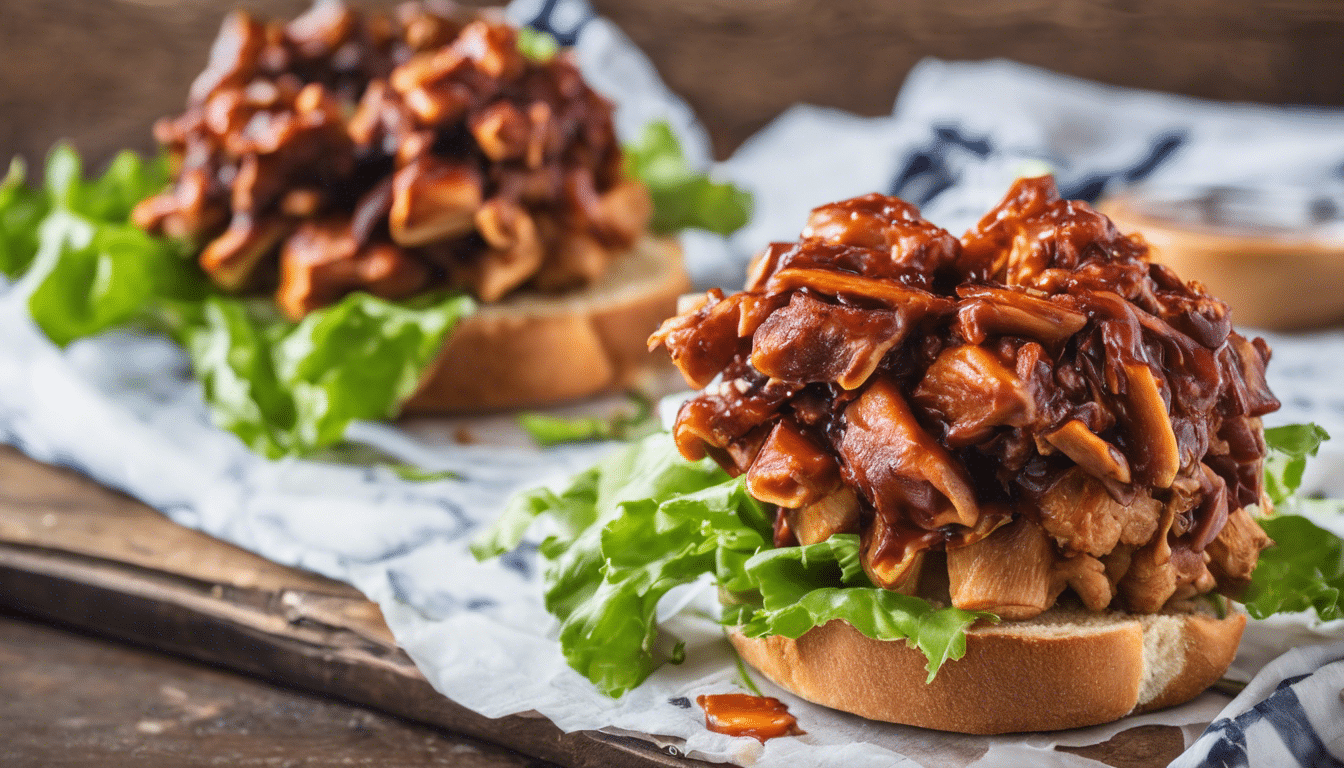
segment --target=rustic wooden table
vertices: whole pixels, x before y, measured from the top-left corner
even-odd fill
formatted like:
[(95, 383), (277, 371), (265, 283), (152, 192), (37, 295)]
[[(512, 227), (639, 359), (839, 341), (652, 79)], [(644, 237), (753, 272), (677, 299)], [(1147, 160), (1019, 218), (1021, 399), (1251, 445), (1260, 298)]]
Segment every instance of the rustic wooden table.
[[(302, 750), (310, 735), (295, 732), (309, 709), (322, 722), (375, 722), (392, 739), (405, 740), (400, 758), (409, 761), (419, 749), (429, 765), (440, 755), (470, 754), (474, 765), (503, 767), (534, 764), (513, 751), (482, 748), (481, 740), (511, 747), (524, 754), (575, 768), (618, 764), (642, 768), (686, 768), (702, 765), (638, 740), (593, 733), (564, 734), (543, 717), (519, 715), (489, 720), (437, 694), (394, 641), (377, 607), (349, 585), (271, 562), (206, 535), (177, 525), (148, 507), (71, 471), (35, 462), (10, 447), (0, 446), (0, 610), (147, 647), (345, 702), (341, 705), (171, 658), (121, 649), (16, 622), (0, 623), (0, 690), (12, 693), (1, 706), (21, 710), (20, 716), (0, 718), (7, 738), (0, 740), (0, 765), (102, 766), (114, 754), (144, 756), (146, 765), (234, 764), (227, 754), (291, 765), (324, 765), (375, 759), (382, 746), (371, 739), (335, 738), (319, 756)], [(202, 714), (215, 704), (231, 707), (229, 717)], [(390, 714), (440, 729), (434, 732), (395, 721)], [(284, 713), (292, 727), (279, 727), (277, 717)], [(204, 702), (191, 691), (213, 691)], [(201, 738), (217, 729), (218, 740)], [(387, 713), (377, 717), (360, 706)]]
[[(536, 718), (482, 719), (436, 696), (388, 637), (374, 608), (348, 587), (274, 565), (170, 524), (138, 503), (4, 450), (0, 454), (0, 603), (8, 613), (0, 616), (0, 765), (372, 765), (539, 766), (547, 763), (472, 738), (507, 744), (565, 765), (687, 765), (683, 761), (635, 744), (581, 734), (568, 737)], [(957, 59), (1004, 56), (1107, 82), (1223, 99), (1344, 105), (1344, 0), (1192, 0), (1176, 5), (1157, 0), (911, 0), (897, 4), (878, 0), (680, 0), (593, 0), (647, 51), (673, 89), (684, 95), (706, 123), (720, 158), (788, 105), (800, 100), (871, 114), (886, 113), (908, 68), (925, 54)], [(71, 137), (95, 168), (122, 146), (150, 150), (149, 123), (179, 107), (225, 9), (237, 5), (277, 14), (295, 12), (305, 0), (0, 0), (0, 159), (18, 153), (38, 162), (55, 139)], [(1086, 753), (1116, 767), (1162, 765), (1181, 748), (1175, 729), (1158, 726), (1130, 731)], [(179, 655), (170, 656), (108, 641), (109, 636)]]
[[(646, 51), (670, 86), (687, 99), (708, 128), (720, 158), (775, 116), (798, 100), (872, 115), (888, 113), (908, 69), (924, 55), (955, 59), (1009, 58), (1108, 83), (1231, 100), (1344, 106), (1344, 0), (1184, 0), (1178, 4), (1160, 0), (777, 0), (591, 0), (596, 8), (619, 24)], [(208, 45), (226, 8), (245, 7), (275, 15), (297, 12), (307, 0), (0, 0), (0, 159), (20, 153), (38, 161), (56, 138), (68, 137), (96, 163), (123, 147), (151, 150), (150, 124), (155, 118), (181, 108), (188, 83), (204, 64)], [(390, 6), (399, 0), (359, 0), (363, 6)]]
[(5, 735), (0, 741), (0, 764), (11, 766), (102, 766), (134, 764), (148, 768), (197, 765), (286, 766), (297, 768), (452, 766), (459, 768), (541, 768), (554, 765), (494, 745), (327, 698), (280, 687), (190, 661), (46, 625), (18, 615), (0, 614), (0, 709)]

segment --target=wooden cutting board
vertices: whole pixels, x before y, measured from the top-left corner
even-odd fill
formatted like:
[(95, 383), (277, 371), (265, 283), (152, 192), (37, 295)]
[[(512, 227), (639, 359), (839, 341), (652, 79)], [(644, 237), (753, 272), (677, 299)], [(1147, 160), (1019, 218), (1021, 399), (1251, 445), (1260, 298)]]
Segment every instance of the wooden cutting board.
[[(684, 758), (674, 748), (660, 749), (650, 741), (595, 732), (564, 733), (540, 715), (487, 719), (437, 694), (395, 642), (376, 605), (352, 587), (309, 572), (281, 566), (202, 533), (179, 526), (144, 504), (68, 470), (39, 463), (6, 446), (0, 446), (0, 607), (182, 655), (440, 727), (573, 768), (612, 766), (683, 768), (710, 764)], [(1068, 750), (1114, 766), (1132, 768), (1166, 765), (1184, 748), (1179, 728), (1147, 726), (1128, 730), (1102, 745)]]
[(583, 768), (614, 765), (669, 768), (707, 765), (658, 748), (648, 741), (593, 732), (566, 734), (541, 716), (483, 717), (436, 693), (394, 641), (377, 607), (351, 586), (308, 572), (281, 566), (202, 533), (179, 526), (147, 506), (70, 471), (38, 463), (7, 447), (0, 446), (0, 606), (331, 696), (491, 742), (565, 766)]

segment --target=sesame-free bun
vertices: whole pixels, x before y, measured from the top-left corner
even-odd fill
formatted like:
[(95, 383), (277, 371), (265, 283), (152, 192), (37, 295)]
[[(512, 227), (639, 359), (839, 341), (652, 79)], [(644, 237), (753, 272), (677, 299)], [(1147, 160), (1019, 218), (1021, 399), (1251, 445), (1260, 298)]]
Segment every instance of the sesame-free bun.
[(968, 631), (965, 657), (945, 662), (932, 682), (926, 684), (926, 658), (903, 641), (874, 641), (840, 619), (815, 628), (795, 640), (776, 635), (753, 639), (734, 631), (729, 636), (742, 658), (777, 684), (807, 700), (872, 719), (961, 733), (984, 734), (1065, 729), (1109, 722), (1131, 714), (1188, 702), (1219, 679), (1232, 661), (1246, 621), (1244, 614), (1230, 614), (1223, 620), (1207, 614), (1175, 613), (1136, 615), (1115, 612), (1099, 613), (1055, 608), (1031, 620), (976, 625)]
[(629, 385), (653, 358), (647, 350), (647, 338), (663, 319), (675, 313), (677, 297), (690, 287), (679, 247), (674, 240), (646, 237), (628, 252), (616, 257), (598, 280), (587, 288), (563, 293), (545, 293), (529, 289), (514, 292), (501, 301), (482, 305), (457, 325), (416, 392), (403, 407), (404, 413), (443, 413), (537, 406), (583, 397)]

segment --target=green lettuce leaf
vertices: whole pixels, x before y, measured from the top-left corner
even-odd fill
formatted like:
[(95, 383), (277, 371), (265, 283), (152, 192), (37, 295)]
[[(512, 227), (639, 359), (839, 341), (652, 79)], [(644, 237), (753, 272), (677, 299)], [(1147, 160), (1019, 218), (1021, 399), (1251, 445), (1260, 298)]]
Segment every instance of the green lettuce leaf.
[(576, 484), (559, 496), (571, 503), (556, 510), (560, 533), (543, 542), (541, 552), (547, 559), (545, 607), (560, 620), (560, 644), (568, 663), (609, 695), (618, 696), (643, 681), (664, 659), (657, 653), (660, 643), (654, 614), (658, 600), (672, 587), (692, 582), (714, 568), (714, 550), (689, 529), (700, 527), (684, 519), (660, 517), (660, 511), (683, 493), (699, 494), (703, 511), (724, 510), (743, 502), (745, 497), (716, 465), (708, 461), (689, 463), (679, 458), (665, 434), (634, 444), (601, 462), (595, 476), (581, 475)]
[(536, 63), (545, 63), (551, 60), (559, 52), (560, 46), (555, 37), (547, 32), (529, 27), (518, 28), (517, 47), (524, 57)]
[(807, 547), (771, 548), (771, 519), (765, 507), (748, 495), (743, 478), (731, 479), (711, 461), (688, 462), (679, 457), (669, 434), (654, 434), (615, 453), (559, 494), (541, 489), (518, 496), (497, 523), (478, 538), (472, 551), (482, 559), (515, 547), (536, 517), (549, 516), (561, 531), (543, 542), (539, 551), (548, 560), (544, 604), (560, 621), (559, 640), (568, 663), (606, 693), (616, 697), (636, 686), (667, 659), (659, 650), (672, 644), (658, 631), (656, 604), (671, 589), (712, 573), (727, 601), (723, 621), (742, 625), (748, 635), (783, 634), (794, 637), (835, 618), (846, 619), (871, 638), (904, 639), (927, 655), (931, 676), (944, 661), (964, 655), (966, 627), (990, 615), (934, 608), (924, 601), (875, 588), (861, 569), (857, 536), (840, 536)]
[(661, 424), (656, 414), (653, 401), (642, 392), (630, 391), (627, 396), (634, 408), (633, 412), (619, 411), (605, 418), (594, 417), (565, 418), (537, 412), (524, 412), (518, 416), (518, 422), (535, 442), (545, 447), (564, 443), (609, 440), (636, 440), (660, 430)]
[(1269, 517), (1258, 521), (1276, 545), (1262, 552), (1248, 588), (1242, 598), (1249, 614), (1256, 618), (1263, 618), (1279, 612), (1294, 612), (1314, 609), (1321, 620), (1329, 620), (1344, 617), (1344, 608), (1339, 600), (1344, 589), (1344, 541), (1299, 515), (1288, 514)]
[(1328, 434), (1316, 424), (1294, 424), (1265, 430), (1265, 439), (1271, 453), (1265, 464), (1266, 491), (1276, 506), (1276, 514), (1256, 520), (1276, 544), (1261, 553), (1249, 585), (1241, 597), (1249, 614), (1256, 618), (1265, 618), (1276, 613), (1314, 610), (1320, 619), (1327, 620), (1344, 617), (1340, 594), (1344, 587), (1344, 541), (1300, 514), (1285, 513), (1290, 511), (1329, 514), (1344, 511), (1344, 501), (1337, 499), (1305, 499), (1297, 495), (1308, 457), (1315, 456)]
[(0, 181), (0, 275), (10, 278), (16, 278), (27, 270), (40, 246), (38, 231), (42, 220), (50, 210), (50, 202), (45, 194), (25, 186), (26, 168), (22, 160), (16, 156), (11, 162), (4, 179)]
[(305, 455), (340, 442), (349, 423), (356, 419), (382, 419), (394, 416), (400, 403), (408, 397), (458, 319), (473, 309), (470, 299), (456, 295), (421, 309), (394, 304), (363, 293), (352, 293), (336, 304), (312, 313), (296, 326), (250, 311), (246, 302), (214, 295), (202, 303), (198, 314), (186, 321), (182, 336), (217, 424), (239, 436), (252, 450), (272, 458), (293, 454)]
[(61, 143), (56, 145), (48, 155), (45, 171), (45, 183), (54, 207), (74, 213), (92, 221), (125, 224), (136, 203), (164, 189), (169, 177), (167, 159), (163, 155), (147, 161), (128, 149), (118, 153), (99, 178), (84, 180), (82, 162), (75, 150), (69, 144)]
[(795, 639), (812, 628), (836, 619), (845, 620), (866, 636), (883, 640), (904, 639), (927, 657), (928, 680), (932, 681), (943, 662), (965, 656), (965, 630), (979, 620), (998, 621), (992, 614), (948, 608), (936, 609), (926, 601), (874, 586), (862, 570), (858, 535), (837, 535), (817, 544), (761, 551), (746, 562), (744, 568), (749, 583), (759, 590), (761, 606), (743, 624), (743, 633), (749, 637), (781, 635)]
[(546, 513), (568, 532), (568, 538), (572, 539), (581, 530), (594, 522), (596, 515), (597, 484), (601, 468), (594, 467), (572, 478), (570, 487), (558, 495), (546, 488), (538, 488), (516, 494), (508, 502), (504, 511), (489, 528), (483, 529), (469, 546), (473, 554), (480, 561), (502, 555), (518, 546), (537, 517)]
[(25, 282), (30, 285), (29, 308), (35, 323), (59, 346), (153, 315), (162, 299), (198, 299), (205, 294), (205, 281), (173, 242), (151, 237), (126, 221), (137, 201), (161, 189), (168, 177), (163, 160), (144, 162), (134, 152), (120, 152), (100, 177), (84, 180), (80, 158), (69, 145), (59, 144), (49, 154), (44, 172), (44, 190), (28, 190), (22, 186), (22, 167), (13, 165), (0, 194), (0, 261), (10, 275), (25, 271)]
[(1294, 424), (1266, 429), (1264, 433), (1266, 444), (1270, 451), (1265, 464), (1265, 492), (1276, 506), (1289, 501), (1300, 486), (1308, 458), (1316, 455), (1322, 442), (1329, 439), (1328, 433), (1316, 424)]
[(418, 466), (402, 462), (383, 464), (401, 479), (412, 483), (430, 483), (448, 480), (460, 481), (464, 479), (461, 473), (451, 470), (428, 470)]
[(235, 434), (253, 451), (271, 457), (282, 456), (293, 447), (289, 437), (295, 422), (295, 408), (291, 398), (285, 396), (275, 371), (272, 350), (279, 336), (280, 326), (259, 322), (250, 315), (243, 301), (213, 295), (200, 305), (198, 314), (185, 323), (180, 333), (216, 425)]
[(192, 266), (180, 258), (170, 244), (129, 225), (90, 220), (60, 208), (47, 216), (40, 227), (41, 247), (25, 279), (33, 286), (27, 303), (34, 322), (55, 343), (62, 346), (76, 340), (152, 315), (158, 301), (165, 298), (181, 299), (205, 294), (204, 282)]
[(654, 214), (650, 227), (657, 233), (672, 233), (685, 228), (703, 229), (722, 235), (728, 235), (745, 225), (750, 218), (753, 201), (752, 194), (729, 183), (717, 182), (689, 167), (677, 138), (666, 121), (657, 121), (647, 125), (639, 141), (624, 147), (628, 171), (646, 185), (654, 202)]
[(364, 293), (352, 293), (336, 304), (308, 315), (280, 341), (275, 350), (276, 372), (296, 406), (295, 435), (299, 445), (319, 447), (339, 442), (349, 422), (356, 419), (387, 419), (396, 415), (399, 405), (413, 393), (422, 375), (459, 319), (473, 310), (474, 304), (467, 296), (453, 296), (421, 309), (395, 304)]

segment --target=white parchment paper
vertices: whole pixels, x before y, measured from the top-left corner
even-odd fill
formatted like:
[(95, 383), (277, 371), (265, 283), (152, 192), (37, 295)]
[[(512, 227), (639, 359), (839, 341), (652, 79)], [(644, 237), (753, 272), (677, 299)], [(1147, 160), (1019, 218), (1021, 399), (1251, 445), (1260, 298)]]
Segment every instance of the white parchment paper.
[[(537, 711), (567, 730), (604, 729), (656, 736), (659, 743), (693, 757), (761, 766), (892, 766), (1097, 765), (1052, 747), (1094, 744), (1137, 725), (1159, 722), (1183, 727), (1189, 744), (1229, 701), (1211, 692), (1184, 706), (1091, 729), (1043, 735), (968, 737), (875, 723), (808, 704), (757, 681), (790, 704), (807, 735), (760, 743), (707, 732), (694, 696), (740, 688), (732, 652), (716, 625), (688, 611), (669, 619), (669, 628), (688, 641), (686, 664), (666, 667), (620, 701), (606, 698), (564, 664), (540, 600), (539, 567), (534, 545), (484, 565), (471, 559), (465, 544), (516, 489), (562, 479), (593, 462), (609, 445), (527, 448), (509, 418), (354, 425), (348, 437), (429, 469), (452, 469), (463, 479), (412, 484), (384, 467), (263, 460), (211, 424), (182, 352), (162, 339), (119, 332), (56, 349), (27, 321), (21, 285), (0, 296), (0, 438), (41, 460), (70, 466), (142, 499), (172, 518), (283, 563), (303, 567), (352, 583), (380, 605), (395, 636), (439, 691), (486, 716)], [(1003, 63), (951, 64), (930, 61), (915, 70), (891, 118), (862, 118), (807, 106), (789, 111), (715, 170), (755, 190), (758, 210), (751, 225), (727, 241), (700, 233), (685, 238), (690, 267), (700, 285), (738, 285), (747, 256), (772, 239), (795, 239), (809, 208), (823, 202), (898, 186), (927, 196), (929, 217), (957, 231), (996, 200), (1023, 162), (1048, 157), (1066, 184), (1140, 159), (1156, 131), (1186, 131), (1180, 172), (1253, 178), (1273, 168), (1285, 181), (1322, 184), (1344, 156), (1344, 132), (1337, 117), (1227, 107), (1106, 89)], [(619, 130), (629, 138), (651, 117), (667, 117), (678, 130), (694, 163), (709, 163), (707, 141), (689, 109), (666, 90), (647, 61), (614, 26), (596, 18), (582, 2), (515, 2), (510, 12), (525, 22), (540, 13), (554, 30), (576, 38), (579, 60), (592, 82), (620, 102)], [(1286, 407), (1268, 421), (1282, 423), (1311, 419), (1344, 436), (1344, 333), (1275, 338), (1270, 380)], [(1253, 628), (1234, 669), (1247, 680), (1291, 644), (1323, 642), (1340, 632), (1296, 619)], [(1339, 453), (1329, 453), (1313, 469), (1308, 482), (1342, 495)], [(931, 157), (939, 177), (907, 173), (921, 152)], [(465, 425), (484, 445), (458, 446), (451, 436)], [(1249, 143), (1284, 132), (1293, 139), (1250, 152)], [(954, 141), (930, 155), (952, 124), (969, 149)]]

